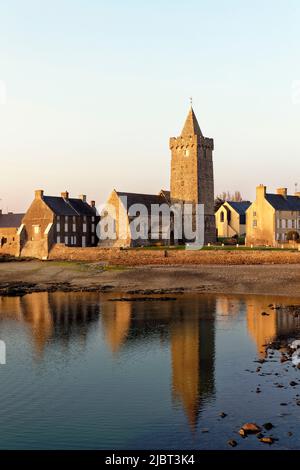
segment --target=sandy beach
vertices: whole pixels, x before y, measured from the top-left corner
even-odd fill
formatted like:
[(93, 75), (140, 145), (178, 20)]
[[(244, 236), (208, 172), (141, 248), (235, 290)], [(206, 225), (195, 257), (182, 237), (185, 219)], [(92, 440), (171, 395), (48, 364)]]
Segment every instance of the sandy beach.
[(90, 291), (136, 293), (146, 294), (155, 293), (190, 292), (244, 294), (265, 294), (295, 296), (300, 296), (300, 264), (246, 265), (166, 265), (131, 266), (102, 265), (96, 262), (62, 261), (36, 261), (16, 262), (0, 262), (0, 295), (21, 295), (32, 292), (51, 291)]

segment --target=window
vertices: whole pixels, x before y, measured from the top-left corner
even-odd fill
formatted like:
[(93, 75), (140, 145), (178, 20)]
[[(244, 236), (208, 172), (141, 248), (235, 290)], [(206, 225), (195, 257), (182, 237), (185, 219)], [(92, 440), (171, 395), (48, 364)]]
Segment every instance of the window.
[(222, 211), (220, 215), (220, 221), (223, 222), (224, 222), (224, 211)]
[(257, 215), (256, 211), (253, 212), (253, 217), (256, 217)]
[(34, 227), (34, 234), (39, 234), (40, 232), (40, 226), (36, 225), (32, 227)]
[(281, 226), (284, 230), (286, 227), (286, 221), (287, 220), (283, 219), (281, 221)]
[(65, 232), (68, 232), (68, 216), (65, 216)]
[(87, 224), (85, 223), (83, 223), (83, 233), (86, 233), (87, 229)]
[(93, 245), (94, 243), (95, 245), (95, 236), (93, 235), (91, 239)]
[(188, 157), (189, 155), (189, 149), (186, 149), (184, 152), (185, 157)]
[(293, 225), (293, 221), (289, 219), (288, 221), (287, 219), (287, 228), (290, 229), (291, 229)]
[(257, 220), (253, 220), (253, 226), (254, 228), (257, 227)]
[(95, 231), (95, 226), (93, 223), (91, 228), (92, 232), (93, 234)]
[(56, 227), (57, 232), (60, 232), (61, 228), (60, 223), (58, 223), (57, 222)]
[(60, 220), (60, 216), (57, 216), (57, 221), (59, 224)]
[(76, 221), (75, 223), (73, 219), (72, 230), (74, 232), (76, 232)]
[(95, 218), (96, 217), (92, 216), (92, 222), (95, 222)]
[(77, 237), (75, 236), (71, 236), (71, 245), (76, 245), (77, 241)]
[(68, 235), (67, 237), (66, 235), (64, 240), (66, 245), (68, 245)]
[(57, 236), (56, 242), (58, 243), (62, 243), (61, 242), (60, 236)]

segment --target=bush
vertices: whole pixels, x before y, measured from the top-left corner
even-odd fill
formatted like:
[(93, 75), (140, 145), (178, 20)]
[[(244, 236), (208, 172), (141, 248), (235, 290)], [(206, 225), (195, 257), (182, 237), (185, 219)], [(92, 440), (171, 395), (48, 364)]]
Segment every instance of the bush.
[(300, 237), (299, 238), (299, 233), (296, 231), (291, 231), (287, 233), (287, 240), (290, 241), (298, 241)]

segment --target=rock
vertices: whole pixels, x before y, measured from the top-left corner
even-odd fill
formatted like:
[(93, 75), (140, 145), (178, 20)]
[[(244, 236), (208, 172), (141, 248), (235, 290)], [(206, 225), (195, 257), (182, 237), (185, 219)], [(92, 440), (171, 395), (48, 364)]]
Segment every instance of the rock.
[(289, 360), (287, 356), (283, 354), (282, 355), (280, 361), (282, 363), (283, 363)]
[(270, 430), (274, 427), (272, 423), (268, 422), (264, 424), (263, 423), (263, 427), (267, 430)]
[(242, 427), (243, 430), (248, 434), (256, 434), (260, 432), (262, 428), (255, 423), (245, 423)]
[(270, 445), (274, 443), (274, 439), (271, 437), (262, 437), (260, 440), (260, 442), (265, 443)]
[(237, 442), (236, 441), (232, 439), (233, 440), (229, 440), (228, 442), (228, 446), (229, 445), (232, 447), (236, 447), (237, 446)]
[(246, 432), (242, 427), (239, 431), (240, 436), (245, 437), (247, 436), (247, 433)]
[(226, 413), (222, 412), (221, 412), (219, 416), (222, 418), (224, 418), (228, 415)]
[(290, 430), (287, 434), (290, 438), (293, 434)]
[(299, 349), (295, 351), (292, 355), (292, 362), (295, 366), (299, 366), (300, 364), (300, 351)]
[(284, 403), (280, 403), (280, 406), (287, 406), (287, 403), (283, 402)]
[(294, 340), (290, 345), (289, 343), (289, 347), (294, 350), (298, 349), (299, 347), (300, 349), (300, 340)]
[(295, 381), (291, 381), (290, 384), (290, 386), (294, 387), (298, 385)]
[(261, 315), (264, 316), (268, 316), (271, 315), (266, 312), (262, 312)]
[(204, 428), (200, 431), (203, 433), (208, 433), (209, 431), (209, 429), (208, 428)]
[(296, 405), (299, 406), (300, 406), (300, 400), (297, 400)]

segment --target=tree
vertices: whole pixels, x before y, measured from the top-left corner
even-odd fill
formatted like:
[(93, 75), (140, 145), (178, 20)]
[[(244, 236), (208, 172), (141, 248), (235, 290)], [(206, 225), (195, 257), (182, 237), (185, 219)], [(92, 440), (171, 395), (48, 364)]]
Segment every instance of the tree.
[(233, 192), (235, 193), (230, 193), (230, 191), (224, 191), (218, 195), (217, 196), (215, 200), (215, 204), (214, 209), (215, 207), (215, 212), (222, 206), (225, 201), (230, 201), (239, 202), (243, 201), (243, 199), (240, 191), (237, 190)]

